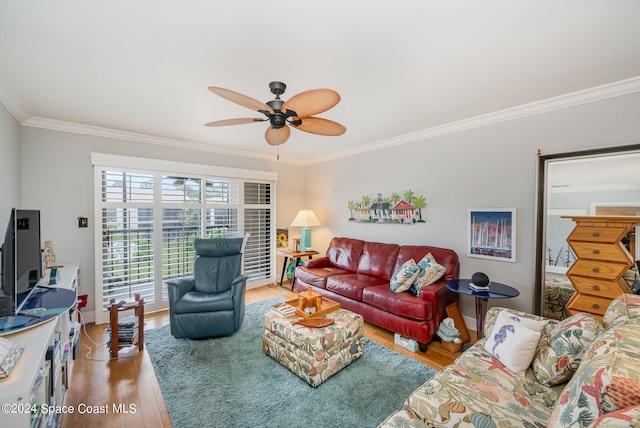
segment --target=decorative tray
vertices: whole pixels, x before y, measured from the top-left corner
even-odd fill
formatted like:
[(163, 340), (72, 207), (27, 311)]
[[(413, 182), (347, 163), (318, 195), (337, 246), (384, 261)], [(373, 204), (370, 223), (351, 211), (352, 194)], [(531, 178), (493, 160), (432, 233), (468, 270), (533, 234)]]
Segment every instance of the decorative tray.
[(321, 309), (311, 314), (306, 313), (300, 308), (298, 299), (293, 299), (286, 302), (288, 304), (296, 308), (296, 316), (304, 318), (308, 318), (319, 317), (324, 315), (335, 310), (340, 309), (340, 303), (336, 302), (323, 298), (322, 300)]

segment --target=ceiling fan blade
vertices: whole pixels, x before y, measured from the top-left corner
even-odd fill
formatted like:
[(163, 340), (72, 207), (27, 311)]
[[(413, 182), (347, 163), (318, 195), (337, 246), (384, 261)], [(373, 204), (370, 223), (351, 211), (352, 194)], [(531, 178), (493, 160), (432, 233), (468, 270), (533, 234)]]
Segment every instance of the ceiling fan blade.
[(275, 146), (280, 145), (286, 142), (290, 135), (290, 130), (289, 126), (285, 126), (281, 128), (274, 128), (271, 126), (266, 130), (265, 134), (265, 138), (268, 143)]
[(329, 89), (316, 89), (298, 93), (284, 103), (282, 110), (284, 112), (288, 109), (296, 112), (297, 117), (306, 117), (318, 114), (328, 110), (335, 106), (340, 100), (340, 96), (336, 91)]
[(259, 111), (264, 110), (273, 113), (273, 110), (266, 104), (248, 96), (244, 95), (228, 89), (217, 87), (211, 86), (207, 88), (215, 94), (228, 100), (248, 108), (252, 110)]
[(338, 136), (343, 134), (347, 131), (345, 127), (337, 122), (326, 119), (314, 117), (303, 117), (301, 124), (294, 128), (313, 134), (329, 136)]
[(229, 119), (210, 122), (205, 124), (205, 126), (215, 127), (216, 126), (224, 126), (235, 125), (266, 121), (266, 118), (237, 118), (235, 119)]

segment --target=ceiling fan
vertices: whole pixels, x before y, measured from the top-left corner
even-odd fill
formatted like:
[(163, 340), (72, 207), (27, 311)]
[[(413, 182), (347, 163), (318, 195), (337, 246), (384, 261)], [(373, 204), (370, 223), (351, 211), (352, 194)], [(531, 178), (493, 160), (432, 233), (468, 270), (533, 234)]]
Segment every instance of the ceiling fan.
[(313, 116), (333, 108), (340, 100), (340, 96), (336, 91), (329, 89), (315, 89), (302, 92), (285, 101), (279, 98), (286, 91), (286, 85), (281, 82), (271, 82), (269, 87), (276, 99), (264, 103), (242, 94), (223, 88), (211, 86), (207, 88), (213, 93), (228, 100), (263, 114), (266, 118), (239, 118), (222, 120), (206, 123), (205, 126), (224, 126), (269, 121), (271, 125), (266, 129), (265, 138), (268, 143), (275, 146), (281, 145), (287, 141), (290, 135), (290, 126), (309, 133), (328, 136), (338, 136), (346, 133), (346, 128), (337, 122)]

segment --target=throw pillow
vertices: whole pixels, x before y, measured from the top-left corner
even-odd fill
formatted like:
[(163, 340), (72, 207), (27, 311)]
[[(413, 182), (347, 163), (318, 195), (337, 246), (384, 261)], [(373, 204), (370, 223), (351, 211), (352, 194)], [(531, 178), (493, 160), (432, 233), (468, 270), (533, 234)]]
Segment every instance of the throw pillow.
[(534, 373), (539, 382), (546, 386), (553, 386), (569, 380), (575, 372), (582, 359), (586, 347), (593, 339), (603, 331), (602, 325), (588, 313), (578, 313), (556, 324), (551, 331), (548, 338), (548, 346), (538, 352), (533, 362)]
[(420, 270), (418, 275), (414, 282), (414, 285), (411, 290), (417, 297), (420, 293), (421, 289), (437, 281), (444, 275), (446, 268), (438, 263), (437, 262), (431, 252), (429, 253), (421, 259), (417, 264)]
[(524, 318), (511, 314), (506, 311), (502, 311), (499, 315), (485, 343), (485, 350), (492, 355), (506, 367), (515, 374), (523, 376), (533, 359), (538, 341), (540, 339), (542, 327), (547, 323)]
[(410, 288), (414, 281), (420, 273), (420, 269), (413, 259), (410, 259), (403, 264), (393, 275), (390, 282), (390, 287), (393, 292), (397, 293), (406, 291)]
[(604, 330), (600, 336), (587, 347), (584, 358), (575, 373), (566, 385), (557, 400), (552, 414), (547, 423), (548, 427), (563, 427), (582, 428), (586, 427), (592, 422), (599, 418), (602, 413), (600, 401), (602, 396), (611, 382), (610, 370), (613, 365), (617, 351), (615, 345), (617, 333), (615, 329)]

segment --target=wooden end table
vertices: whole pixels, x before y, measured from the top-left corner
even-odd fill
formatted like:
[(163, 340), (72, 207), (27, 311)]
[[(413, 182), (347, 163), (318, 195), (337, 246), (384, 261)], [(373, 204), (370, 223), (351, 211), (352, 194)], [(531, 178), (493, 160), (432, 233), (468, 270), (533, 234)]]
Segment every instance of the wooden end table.
[[(288, 259), (291, 258), (296, 260), (296, 268), (300, 263), (300, 259), (303, 257), (308, 257), (309, 261), (313, 255), (317, 255), (320, 254), (316, 251), (305, 251), (301, 252), (289, 251), (279, 251), (276, 253), (280, 256), (284, 257), (284, 262), (282, 271), (279, 285), (282, 287), (283, 281), (287, 266)], [(295, 284), (295, 274), (291, 280), (291, 291), (293, 291)]]

